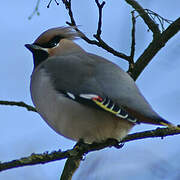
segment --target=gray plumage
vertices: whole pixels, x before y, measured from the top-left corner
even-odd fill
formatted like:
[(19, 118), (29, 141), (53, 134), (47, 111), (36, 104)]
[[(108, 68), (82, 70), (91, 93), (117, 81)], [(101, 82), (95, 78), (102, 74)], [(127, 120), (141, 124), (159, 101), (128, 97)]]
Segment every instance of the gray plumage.
[(152, 119), (158, 119), (160, 118), (158, 114), (154, 112), (148, 103), (144, 98), (135, 84), (132, 78), (125, 72), (116, 65), (108, 61), (101, 57), (91, 54), (85, 52), (77, 53), (79, 52), (68, 55), (62, 56), (57, 58), (52, 57), (42, 65), (46, 72), (50, 74), (51, 79), (56, 90), (64, 90), (73, 94), (97, 94), (102, 97), (108, 97), (120, 106), (127, 107), (138, 112), (143, 115)]

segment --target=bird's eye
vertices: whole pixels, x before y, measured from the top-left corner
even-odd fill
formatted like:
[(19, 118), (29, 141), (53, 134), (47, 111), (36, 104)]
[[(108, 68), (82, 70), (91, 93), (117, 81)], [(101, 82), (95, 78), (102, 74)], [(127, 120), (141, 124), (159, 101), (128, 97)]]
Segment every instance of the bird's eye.
[(59, 42), (52, 42), (50, 43), (49, 44), (49, 48), (51, 48), (55, 47), (58, 43)]
[(58, 36), (56, 36), (48, 42), (47, 45), (48, 48), (52, 48), (56, 46), (60, 41), (60, 37)]
[(52, 48), (56, 46), (57, 46), (57, 45), (60, 41), (62, 38), (63, 37), (57, 36), (56, 36), (49, 41), (49, 42), (42, 44), (41, 43), (41, 47), (48, 48)]

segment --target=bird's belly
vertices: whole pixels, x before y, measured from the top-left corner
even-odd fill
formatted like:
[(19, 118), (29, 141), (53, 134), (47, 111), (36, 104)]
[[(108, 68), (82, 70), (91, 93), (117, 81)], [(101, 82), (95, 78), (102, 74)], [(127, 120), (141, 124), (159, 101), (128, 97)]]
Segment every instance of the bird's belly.
[(40, 71), (38, 75), (32, 76), (31, 83), (31, 94), (33, 102), (42, 118), (58, 133), (70, 139), (78, 141), (79, 139), (83, 139), (85, 142), (90, 143), (95, 141), (98, 142), (105, 140), (108, 138), (114, 138), (118, 140), (122, 139), (128, 132), (132, 128), (133, 124), (129, 122), (128, 123), (121, 119), (107, 112), (95, 109), (81, 104), (70, 99), (59, 93), (53, 88), (49, 78), (43, 71)]

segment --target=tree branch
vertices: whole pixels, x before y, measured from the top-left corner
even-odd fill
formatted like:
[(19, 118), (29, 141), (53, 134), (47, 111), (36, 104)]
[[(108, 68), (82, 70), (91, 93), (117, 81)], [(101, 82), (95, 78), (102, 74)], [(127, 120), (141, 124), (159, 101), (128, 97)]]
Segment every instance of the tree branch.
[(119, 52), (115, 50), (102, 40), (101, 38), (97, 37), (95, 38), (98, 40), (92, 40), (87, 37), (83, 32), (79, 30), (77, 26), (74, 18), (73, 15), (71, 7), (71, 0), (67, 1), (69, 0), (62, 0), (63, 3), (68, 11), (68, 12), (71, 22), (66, 22), (68, 25), (73, 26), (75, 30), (81, 34), (82, 39), (86, 41), (87, 43), (98, 46), (99, 47), (100, 47), (116, 56), (121, 58), (127, 61), (129, 61), (130, 57), (126, 55), (123, 53)]
[(76, 157), (69, 157), (66, 161), (62, 174), (60, 180), (71, 180), (73, 176), (73, 175), (78, 168), (82, 159), (82, 157), (78, 157), (74, 156)]
[(153, 39), (152, 41), (142, 54), (138, 59), (135, 64), (133, 69), (131, 69), (130, 73), (134, 80), (136, 80), (148, 64), (152, 59), (159, 51), (162, 47), (164, 47), (167, 42), (177, 33), (180, 31), (180, 18), (178, 18), (170, 25), (168, 27), (159, 37), (158, 39)]
[(161, 36), (162, 43), (164, 43), (164, 44), (169, 40), (176, 34), (180, 31), (180, 17), (176, 19), (173, 23), (169, 25), (167, 29), (164, 31), (163, 32)]
[[(157, 53), (165, 44), (168, 40), (176, 34), (179, 30), (177, 26), (178, 22), (177, 20), (173, 23), (166, 29), (169, 31), (165, 31), (161, 34), (157, 24), (153, 21), (146, 11), (134, 0), (124, 0), (133, 7), (139, 14), (147, 25), (149, 29), (153, 32), (153, 40), (138, 59), (137, 60), (135, 64), (132, 63), (132, 57), (134, 56), (135, 48), (134, 50), (135, 44), (135, 16), (133, 19), (132, 37), (131, 48), (131, 52), (130, 56), (128, 56), (122, 53), (115, 50), (103, 41), (100, 36), (97, 36), (97, 34), (94, 37), (98, 40), (92, 40), (88, 38), (85, 34), (80, 31), (76, 25), (75, 19), (74, 19), (71, 7), (71, 0), (67, 1), (68, 0), (62, 0), (65, 5), (70, 17), (71, 21), (66, 23), (71, 26), (75, 26), (74, 29), (82, 35), (82, 39), (84, 39), (87, 43), (95, 45), (104, 49), (116, 56), (121, 58), (129, 62), (130, 66), (128, 72), (132, 77), (135, 81), (136, 80), (144, 69), (152, 59)], [(100, 21), (98, 21), (99, 23), (98, 28), (102, 29), (101, 28)], [(97, 29), (97, 32), (101, 32), (102, 31)], [(169, 34), (171, 36), (168, 38)], [(99, 17), (100, 19), (100, 14)]]
[[(151, 43), (148, 46), (137, 60), (133, 68), (129, 68), (128, 72), (132, 77), (135, 81), (136, 80), (148, 64), (152, 59), (159, 51), (162, 47), (164, 47), (168, 40), (174, 36), (180, 29), (180, 20), (179, 18), (170, 25), (169, 26), (166, 30), (161, 33), (157, 25), (154, 20), (151, 19), (151, 18), (146, 11), (148, 10), (142, 8), (138, 3), (137, 1), (133, 0), (124, 0), (129, 4), (137, 11), (148, 27), (153, 33), (153, 39)], [(164, 19), (162, 19), (166, 21), (168, 20)], [(167, 22), (170, 23), (170, 21)]]
[(37, 112), (37, 111), (34, 107), (27, 104), (21, 101), (20, 102), (12, 101), (2, 101), (1, 99), (0, 103), (1, 105), (5, 105), (16, 106), (23, 107), (27, 109), (29, 111)]
[[(71, 0), (67, 1), (69, 0), (62, 0), (63, 3), (68, 11), (71, 22), (72, 23), (69, 22), (65, 22), (72, 26), (76, 26), (76, 23), (74, 19), (72, 10), (71, 5)], [(76, 30), (77, 30), (77, 29), (76, 28)], [(80, 32), (80, 31), (79, 30), (79, 32)]]
[[(80, 148), (74, 148), (70, 150), (64, 151), (58, 150), (60, 151), (55, 151), (51, 153), (35, 154), (33, 154), (30, 156), (8, 162), (0, 163), (0, 171), (3, 171), (9, 169), (26, 166), (31, 165), (48, 163), (53, 161), (60, 160), (71, 157), (76, 158), (80, 158), (85, 154), (95, 151), (103, 149), (107, 147), (111, 147), (117, 145), (115, 141), (111, 140), (107, 140), (106, 142), (100, 143), (86, 144), (82, 143), (79, 147)], [(147, 131), (131, 134), (124, 138), (121, 142), (123, 143), (132, 141), (137, 140), (149, 138), (159, 137), (163, 138), (167, 136), (180, 134), (180, 130), (167, 128), (158, 128), (154, 130)]]

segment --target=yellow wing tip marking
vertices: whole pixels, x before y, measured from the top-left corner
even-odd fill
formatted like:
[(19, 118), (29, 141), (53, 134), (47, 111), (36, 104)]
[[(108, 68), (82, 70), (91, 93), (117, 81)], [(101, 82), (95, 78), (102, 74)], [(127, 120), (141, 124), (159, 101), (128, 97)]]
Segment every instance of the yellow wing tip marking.
[[(115, 115), (120, 118), (125, 119), (133, 123), (137, 123), (137, 119), (136, 118), (132, 119), (133, 118), (129, 117), (128, 113), (119, 108), (119, 107), (115, 104), (110, 100), (107, 101), (107, 103), (105, 103), (107, 99), (104, 100), (100, 97), (96, 98), (92, 98), (92, 99), (98, 106), (107, 111)], [(116, 107), (116, 108), (118, 107), (118, 110), (116, 109), (115, 111), (114, 107)], [(120, 113), (123, 111), (125, 114)]]
[(173, 129), (180, 130), (180, 127), (175, 125), (166, 123), (164, 122), (160, 122), (161, 125), (166, 126), (169, 128)]
[(118, 113), (112, 110), (113, 109), (107, 108), (104, 104), (103, 106), (102, 102), (100, 102), (95, 99), (93, 99), (94, 102), (102, 108), (106, 110), (107, 111), (111, 112), (112, 114), (116, 114)]

